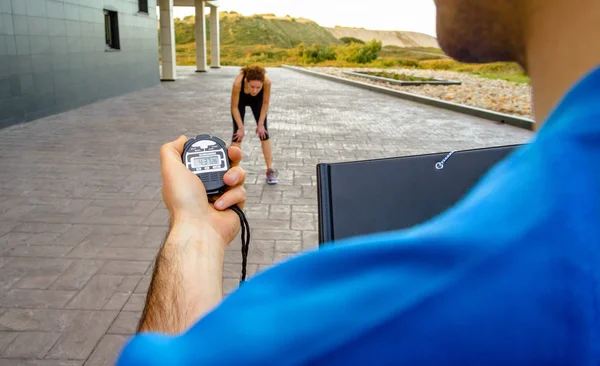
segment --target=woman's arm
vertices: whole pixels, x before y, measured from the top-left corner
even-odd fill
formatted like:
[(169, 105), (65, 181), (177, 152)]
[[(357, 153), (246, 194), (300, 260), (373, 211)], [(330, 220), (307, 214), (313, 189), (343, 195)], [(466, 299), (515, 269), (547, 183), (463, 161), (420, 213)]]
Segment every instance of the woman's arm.
[(235, 80), (233, 84), (232, 90), (231, 101), (231, 111), (234, 118), (239, 129), (243, 129), (243, 122), (240, 115), (238, 107), (239, 101), (239, 96), (241, 89), (241, 81), (242, 75), (239, 75)]
[(263, 102), (261, 110), (261, 112), (258, 123), (259, 126), (264, 126), (264, 122), (266, 118), (268, 111), (270, 101), (271, 83), (271, 79), (267, 76), (265, 76), (264, 90), (263, 97)]

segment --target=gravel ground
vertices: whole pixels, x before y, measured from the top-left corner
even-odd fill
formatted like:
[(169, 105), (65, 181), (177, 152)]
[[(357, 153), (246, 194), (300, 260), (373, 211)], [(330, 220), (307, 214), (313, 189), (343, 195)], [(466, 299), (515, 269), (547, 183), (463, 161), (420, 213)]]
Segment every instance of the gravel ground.
[[(436, 70), (398, 69), (352, 68), (318, 67), (310, 67), (311, 70), (369, 83), (411, 93), (423, 95), (430, 97), (490, 110), (502, 113), (533, 119), (531, 104), (531, 89), (529, 85), (499, 80), (488, 79), (464, 73)], [(364, 78), (345, 75), (342, 71), (382, 71), (403, 73), (419, 77), (430, 77), (450, 80), (461, 81), (463, 85), (450, 85), (446, 86), (434, 85), (412, 86), (400, 86)]]

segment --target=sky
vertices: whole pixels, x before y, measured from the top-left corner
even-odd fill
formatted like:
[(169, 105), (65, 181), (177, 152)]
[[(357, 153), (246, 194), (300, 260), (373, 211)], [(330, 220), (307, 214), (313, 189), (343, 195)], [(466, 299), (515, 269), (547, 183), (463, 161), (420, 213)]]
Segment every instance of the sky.
[[(434, 0), (279, 0), (220, 0), (220, 11), (235, 11), (244, 15), (248, 15), (264, 13), (273, 13), (278, 16), (288, 15), (310, 19), (325, 27), (333, 27), (337, 25), (348, 27), (361, 27), (373, 30), (395, 30), (420, 32), (436, 37), (435, 23), (436, 19)], [(194, 7), (175, 7), (174, 13), (175, 17), (183, 18), (185, 16), (194, 14)]]

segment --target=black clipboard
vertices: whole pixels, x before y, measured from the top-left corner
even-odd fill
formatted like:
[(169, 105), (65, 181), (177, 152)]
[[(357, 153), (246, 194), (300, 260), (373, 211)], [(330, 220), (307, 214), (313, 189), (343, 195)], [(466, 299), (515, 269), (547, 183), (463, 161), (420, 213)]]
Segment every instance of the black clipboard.
[[(319, 247), (335, 241), (355, 236), (408, 228), (426, 221), (438, 215), (459, 201), (480, 179), (493, 166), (521, 145), (502, 146), (438, 153), (337, 163), (322, 163), (317, 165), (317, 179), (319, 235)], [(447, 158), (441, 169), (435, 165), (441, 162)]]

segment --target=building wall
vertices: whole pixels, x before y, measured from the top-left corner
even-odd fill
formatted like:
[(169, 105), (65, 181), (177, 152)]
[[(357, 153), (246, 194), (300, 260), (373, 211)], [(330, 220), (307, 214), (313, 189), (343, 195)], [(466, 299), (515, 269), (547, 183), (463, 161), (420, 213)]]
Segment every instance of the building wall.
[[(57, 113), (92, 102), (154, 85), (160, 82), (158, 50), (156, 0), (148, 0), (149, 14), (139, 13), (138, 0), (0, 0), (0, 128)], [(108, 50), (106, 45), (104, 9), (118, 11), (120, 50)]]

